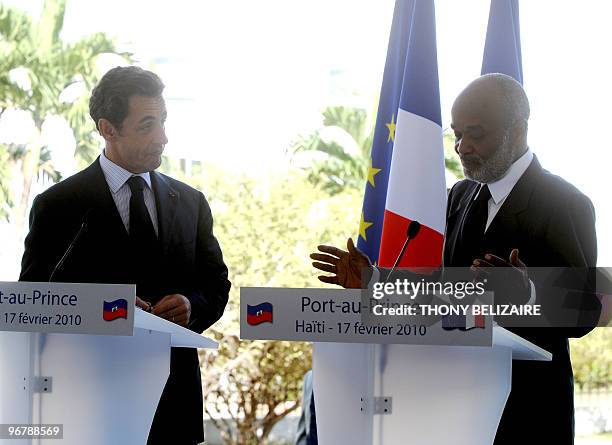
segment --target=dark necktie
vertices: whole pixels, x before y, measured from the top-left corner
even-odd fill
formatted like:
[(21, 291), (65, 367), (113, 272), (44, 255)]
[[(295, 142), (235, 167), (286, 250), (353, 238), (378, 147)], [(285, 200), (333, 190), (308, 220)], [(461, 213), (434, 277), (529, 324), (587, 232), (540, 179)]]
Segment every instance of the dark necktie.
[(157, 236), (147, 208), (145, 204), (143, 191), (146, 186), (145, 180), (139, 176), (132, 176), (127, 182), (131, 191), (129, 218), (129, 237), (136, 252), (143, 254), (153, 249), (157, 242)]
[(461, 244), (471, 258), (470, 261), (477, 255), (485, 233), (486, 224), (488, 217), (488, 202), (492, 195), (488, 187), (485, 183), (481, 188), (475, 200), (471, 202), (470, 206), (465, 217), (462, 229)]

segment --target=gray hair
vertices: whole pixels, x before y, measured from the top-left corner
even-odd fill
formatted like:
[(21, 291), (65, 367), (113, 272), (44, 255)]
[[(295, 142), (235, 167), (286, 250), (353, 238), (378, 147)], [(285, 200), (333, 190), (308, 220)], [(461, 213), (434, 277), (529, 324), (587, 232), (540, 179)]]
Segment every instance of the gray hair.
[(479, 80), (493, 82), (496, 87), (498, 87), (503, 97), (504, 105), (505, 109), (504, 114), (508, 116), (507, 129), (511, 128), (520, 121), (528, 121), (530, 114), (530, 108), (527, 96), (521, 84), (510, 76), (499, 73), (484, 74)]

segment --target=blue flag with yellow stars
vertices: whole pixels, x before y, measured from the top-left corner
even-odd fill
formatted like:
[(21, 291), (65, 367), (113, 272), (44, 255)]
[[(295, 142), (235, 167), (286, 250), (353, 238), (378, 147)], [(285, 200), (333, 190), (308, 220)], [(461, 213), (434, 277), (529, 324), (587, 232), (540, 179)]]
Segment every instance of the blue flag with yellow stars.
[(396, 0), (381, 90), (378, 110), (363, 205), (359, 227), (358, 246), (375, 264), (378, 260), (385, 209), (387, 189), (395, 135), (395, 128), (402, 89), (406, 57), (409, 43), (410, 31), (414, 12), (415, 0)]

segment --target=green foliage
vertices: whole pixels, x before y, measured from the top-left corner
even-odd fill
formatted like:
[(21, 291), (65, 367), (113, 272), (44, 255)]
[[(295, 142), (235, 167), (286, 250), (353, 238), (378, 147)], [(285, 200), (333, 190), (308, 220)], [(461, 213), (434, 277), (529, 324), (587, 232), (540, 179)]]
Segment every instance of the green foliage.
[[(97, 56), (106, 53), (117, 53), (113, 40), (101, 33), (94, 34), (69, 45), (60, 40), (66, 5), (66, 0), (45, 0), (40, 20), (34, 23), (27, 14), (18, 9), (0, 5), (0, 113), (8, 108), (30, 112), (37, 134), (17, 161), (20, 166), (24, 185), (17, 213), (17, 224), (22, 226), (29, 201), (29, 194), (33, 178), (43, 174), (56, 181), (60, 176), (51, 163), (49, 153), (41, 144), (40, 135), (44, 121), (51, 116), (63, 116), (71, 127), (77, 143), (76, 154), (79, 164), (83, 166), (93, 160), (98, 145), (94, 138), (94, 127), (89, 118), (87, 104), (89, 93), (99, 78), (96, 68)], [(72, 98), (65, 96), (69, 90), (81, 93)], [(9, 178), (3, 175), (0, 179), (0, 183), (5, 184)], [(128, 53), (120, 53), (127, 60), (131, 59)]]
[[(308, 343), (267, 341), (238, 341), (239, 300), (239, 288), (246, 286), (303, 287), (321, 286), (311, 265), (308, 255), (321, 243), (344, 245), (348, 236), (352, 236), (356, 231), (361, 200), (360, 193), (350, 190), (341, 195), (330, 196), (324, 191), (312, 185), (300, 171), (260, 180), (208, 168), (205, 176), (190, 177), (187, 181), (204, 192), (211, 205), (215, 219), (215, 233), (222, 247), (225, 260), (229, 268), (232, 287), (229, 306), (223, 318), (206, 334), (213, 335), (221, 344), (219, 351), (202, 351), (205, 410), (220, 431), (226, 444), (266, 444), (268, 434), (276, 423), (299, 406), (302, 375), (311, 367), (311, 347)], [(172, 170), (172, 163), (165, 161), (164, 167)]]
[(464, 178), (463, 169), (459, 157), (454, 149), (455, 142), (455, 138), (453, 132), (445, 132), (443, 135), (443, 143), (445, 155), (445, 166), (447, 170), (454, 174), (457, 178), (462, 179)]
[(309, 134), (300, 136), (292, 144), (291, 149), (297, 161), (301, 163), (308, 172), (310, 182), (321, 186), (332, 194), (343, 192), (347, 188), (362, 190), (367, 176), (367, 169), (373, 137), (373, 128), (365, 109), (340, 106), (327, 106), (322, 113), (323, 119), (322, 127), (314, 130)]
[[(362, 191), (367, 177), (367, 171), (374, 134), (373, 121), (365, 109), (340, 106), (327, 106), (322, 113), (323, 119), (323, 126), (305, 135), (301, 135), (292, 143), (291, 150), (296, 161), (308, 174), (308, 178), (311, 183), (322, 187), (331, 194), (342, 193), (347, 189)], [(445, 160), (445, 167), (458, 178), (463, 179), (463, 170), (458, 156), (454, 150), (454, 136), (452, 132), (443, 134), (443, 140)]]
[(76, 142), (75, 155), (79, 169), (81, 169), (93, 162), (100, 152), (100, 147), (101, 143), (97, 140), (97, 131), (93, 122), (89, 115), (89, 99), (88, 95), (83, 95), (74, 102), (71, 107), (67, 107), (63, 115), (72, 129)]
[(370, 152), (373, 140), (373, 123), (369, 117), (368, 113), (364, 109), (341, 106), (329, 106), (323, 112), (323, 125), (329, 127), (335, 126), (342, 129), (352, 137), (360, 151), (360, 154), (367, 159)]
[(588, 390), (608, 387), (612, 386), (612, 329), (604, 327), (597, 328), (582, 339), (570, 339), (572, 365), (576, 387), (582, 390)]
[(298, 408), (301, 394), (301, 376), (311, 365), (310, 345), (301, 343), (273, 341), (241, 341), (237, 335), (221, 334), (218, 330), (207, 332), (220, 342), (220, 349), (215, 353), (204, 353), (200, 359), (204, 368), (203, 379), (205, 398), (205, 411), (219, 431), (226, 445), (264, 445), (268, 443), (268, 437), (274, 426), (288, 414)]
[(320, 285), (307, 257), (320, 243), (345, 245), (347, 237), (354, 235), (357, 230), (361, 205), (361, 193), (349, 189), (342, 195), (329, 196), (324, 190), (311, 184), (300, 172), (290, 172), (282, 176), (258, 179), (210, 168), (205, 170), (205, 176), (194, 177), (186, 180), (205, 193), (215, 216), (215, 232), (222, 246), (225, 260), (230, 267), (231, 279), (233, 283), (232, 297), (237, 298), (237, 289), (242, 286), (304, 287)]
[[(8, 220), (9, 215), (12, 204), (10, 185), (7, 181), (0, 181), (0, 218)], [(11, 166), (9, 148), (5, 145), (0, 143), (0, 178), (6, 178), (10, 177), (10, 170)]]
[[(36, 125), (40, 126), (48, 115), (63, 115), (72, 106), (60, 98), (60, 94), (75, 83), (84, 83), (84, 94), (88, 95), (98, 77), (95, 66), (95, 59), (99, 54), (116, 52), (114, 42), (103, 34), (99, 33), (84, 38), (74, 43), (66, 44), (59, 39), (65, 11), (65, 1), (55, 0), (47, 0), (44, 4), (43, 12), (38, 23), (33, 23), (29, 17), (19, 10), (0, 5), (0, 61), (0, 83), (3, 87), (2, 92), (2, 106), (26, 110), (31, 112)], [(23, 70), (27, 78), (27, 84), (16, 82), (11, 77), (11, 72), (17, 69)], [(128, 53), (121, 56), (129, 57)]]

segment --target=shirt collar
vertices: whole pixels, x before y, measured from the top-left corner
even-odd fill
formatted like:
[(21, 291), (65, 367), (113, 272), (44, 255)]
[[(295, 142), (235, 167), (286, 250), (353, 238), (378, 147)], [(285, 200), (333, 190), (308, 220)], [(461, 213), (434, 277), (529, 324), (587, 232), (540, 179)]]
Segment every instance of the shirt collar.
[(513, 188), (529, 166), (533, 158), (533, 154), (529, 148), (528, 148), (526, 152), (518, 159), (513, 163), (503, 177), (493, 182), (487, 184), (488, 186), (495, 204), (498, 204), (509, 195)]
[(100, 156), (100, 165), (110, 189), (114, 195), (123, 186), (130, 177), (135, 176), (139, 176), (143, 178), (150, 189), (152, 189), (151, 182), (150, 173), (148, 172), (137, 174), (132, 173), (111, 161), (105, 156), (105, 152), (103, 151)]

